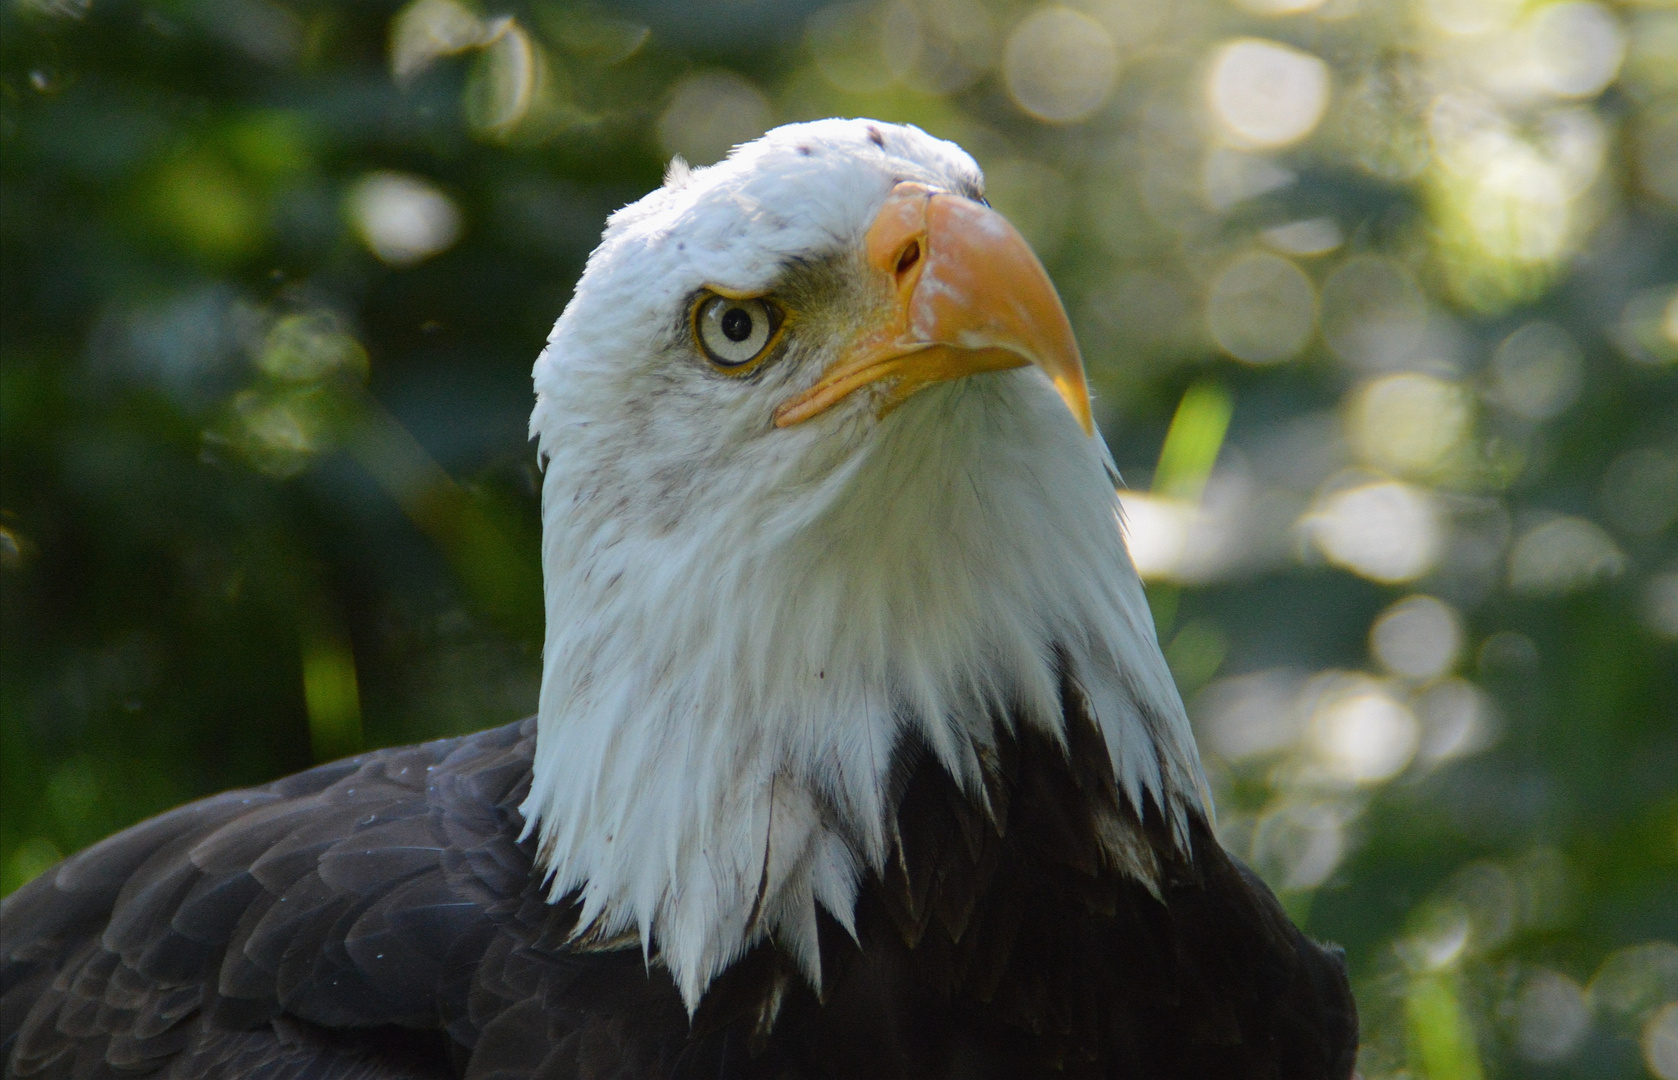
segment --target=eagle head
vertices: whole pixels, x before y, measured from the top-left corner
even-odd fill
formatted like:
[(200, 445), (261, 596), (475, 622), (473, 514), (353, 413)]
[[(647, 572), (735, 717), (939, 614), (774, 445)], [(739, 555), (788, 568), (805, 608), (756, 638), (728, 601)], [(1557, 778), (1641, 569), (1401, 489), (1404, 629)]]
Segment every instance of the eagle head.
[(1139, 811), (1148, 799), (1186, 844), (1188, 816), (1210, 814), (1196, 749), (1123, 542), (1111, 460), (1093, 426), (1079, 348), (1050, 279), (1017, 230), (984, 202), (982, 172), (963, 150), (914, 128), (863, 120), (830, 120), (779, 127), (706, 169), (674, 163), (662, 187), (613, 215), (536, 367), (532, 429), (543, 463), (543, 553), (547, 623), (536, 764), (524, 814), (555, 898), (575, 898), (583, 931), (602, 940), (633, 937), (670, 970), (691, 1009), (715, 975), (766, 934), (793, 955), (818, 987), (817, 905), (851, 928), (859, 882), (882, 869), (894, 825), (892, 769), (904, 753), (931, 753), (976, 803), (985, 803), (984, 761), (999, 732), (1020, 724), (1060, 736), (1069, 686), (1102, 732), (1118, 788)]

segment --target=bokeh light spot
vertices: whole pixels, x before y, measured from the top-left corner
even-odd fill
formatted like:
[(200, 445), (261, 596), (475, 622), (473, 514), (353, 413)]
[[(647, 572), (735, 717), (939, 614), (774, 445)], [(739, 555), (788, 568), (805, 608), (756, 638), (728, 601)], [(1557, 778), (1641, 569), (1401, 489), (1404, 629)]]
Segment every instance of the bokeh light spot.
[(1434, 26), (1448, 34), (1465, 37), (1479, 36), (1505, 29), (1513, 23), (1522, 6), (1522, 0), (1423, 0), (1422, 8)]
[(1237, 762), (1286, 750), (1298, 740), (1304, 728), (1304, 716), (1295, 706), (1300, 683), (1298, 675), (1282, 670), (1270, 670), (1224, 678), (1206, 688), (1196, 701), (1195, 708), (1199, 729), (1208, 746), (1227, 761)]
[[(1399, 943), (1399, 953), (1409, 967), (1416, 971), (1429, 972), (1446, 971), (1456, 966), (1466, 952), (1472, 930), (1471, 918), (1461, 905), (1448, 903), (1431, 903), (1413, 920), (1417, 925)], [(1477, 1071), (1463, 1074), (1450, 1071), (1447, 1075), (1478, 1076)]]
[(495, 22), (493, 35), (476, 62), (462, 102), (464, 112), (471, 127), (482, 136), (498, 139), (510, 137), (527, 119), (538, 106), (546, 79), (546, 61), (540, 46), (514, 19), (504, 18)]
[(1392, 674), (1423, 681), (1435, 678), (1447, 672), (1454, 663), (1462, 645), (1461, 625), (1454, 608), (1433, 596), (1416, 595), (1395, 603), (1378, 616), (1371, 628), (1371, 649), (1377, 660)]
[(881, 24), (883, 58), (892, 75), (904, 84), (926, 94), (945, 95), (959, 92), (974, 84), (992, 65), (996, 49), (995, 28), (988, 8), (974, 0), (895, 0), (886, 7)]
[(1628, 947), (1614, 952), (1602, 962), (1591, 982), (1589, 993), (1594, 1005), (1610, 1015), (1629, 1018), (1644, 1014), (1667, 1001), (1678, 1000), (1678, 945), (1665, 941), (1654, 941)]
[(1261, 235), (1265, 243), (1282, 253), (1304, 257), (1326, 254), (1340, 247), (1344, 240), (1341, 229), (1332, 217), (1318, 217), (1291, 222), (1266, 229)]
[(1195, 504), (1189, 500), (1157, 496), (1139, 492), (1124, 491), (1120, 494), (1126, 545), (1139, 575), (1146, 580), (1168, 579), (1180, 568), (1195, 516)]
[(1298, 141), (1314, 131), (1328, 107), (1330, 75), (1326, 64), (1315, 56), (1276, 42), (1257, 39), (1242, 39), (1225, 44), (1213, 58), (1208, 81), (1208, 96), (1214, 114), (1226, 132), (1240, 144), (1275, 149)]
[[(1667, 107), (1645, 116), (1634, 135), (1633, 149), (1637, 166), (1637, 181), (1640, 187), (1650, 195), (1672, 206), (1678, 206), (1678, 108)], [(1672, 59), (1663, 58), (1662, 63), (1678, 67)]]
[(1445, 268), (1457, 297), (1482, 310), (1495, 311), (1542, 291), (1561, 258), (1578, 242), (1588, 217), (1581, 199), (1600, 174), (1610, 144), (1607, 129), (1595, 112), (1581, 108), (1550, 109), (1537, 124), (1521, 124), (1481, 93), (1460, 89), (1437, 94), (1426, 115), (1439, 166), (1434, 172), (1433, 214), (1439, 229)]
[(1560, 973), (1542, 969), (1527, 977), (1514, 1000), (1515, 1040), (1518, 1053), (1526, 1060), (1536, 1062), (1554, 1062), (1570, 1057), (1588, 1032), (1591, 1014), (1583, 992), (1577, 983)]
[(1645, 585), (1642, 609), (1644, 624), (1658, 636), (1678, 642), (1678, 570), (1653, 576)]
[(323, 414), (323, 394), (314, 387), (299, 387), (279, 392), (247, 390), (236, 395), (231, 403), (235, 445), (255, 469), (277, 478), (294, 477), (308, 467), (316, 454), (328, 447), (328, 417)]
[(1312, 740), (1325, 766), (1335, 778), (1354, 784), (1366, 784), (1389, 780), (1409, 764), (1419, 744), (1419, 725), (1412, 711), (1371, 680), (1355, 676), (1340, 676), (1319, 695), (1311, 716)]
[(1463, 225), (1485, 252), (1494, 258), (1534, 262), (1552, 259), (1561, 252), (1568, 234), (1571, 194), (1563, 176), (1538, 150), (1519, 140), (1489, 140), (1458, 173), (1462, 181), (1453, 188)]
[(1537, 321), (1524, 326), (1509, 335), (1494, 352), (1489, 371), (1491, 382), (1487, 397), (1518, 415), (1533, 420), (1551, 419), (1566, 410), (1577, 397), (1582, 380), (1583, 357), (1578, 347), (1566, 332), (1551, 322)]
[(1091, 17), (1069, 8), (1051, 5), (1039, 8), (1022, 20), (1009, 37), (1003, 56), (1003, 73), (1009, 92), (1019, 107), (1037, 119), (1052, 123), (1072, 123), (1089, 118), (1105, 103), (1113, 88), (1120, 67), (1117, 47), (1107, 29)]
[(409, 82), (439, 59), (477, 47), (489, 40), (492, 32), (485, 20), (457, 0), (414, 0), (392, 20), (390, 36), (390, 60), (392, 72), (399, 83)]
[(461, 214), (452, 200), (434, 185), (419, 177), (395, 172), (375, 172), (364, 177), (352, 187), (347, 204), (352, 222), (368, 247), (380, 260), (397, 267), (412, 265), (448, 249), (459, 238), (462, 228)]
[(1251, 856), (1255, 865), (1269, 880), (1278, 882), (1283, 890), (1315, 888), (1323, 884), (1340, 864), (1346, 852), (1345, 811), (1330, 803), (1288, 802), (1262, 815), (1257, 823), (1252, 842)]
[(1472, 683), (1460, 678), (1446, 678), (1428, 687), (1411, 703), (1423, 728), (1417, 757), (1429, 764), (1438, 764), (1487, 749), (1495, 743), (1499, 734), (1499, 715), (1491, 699)]
[(1274, 16), (1293, 15), (1313, 11), (1322, 6), (1325, 0), (1236, 0), (1237, 5), (1254, 14), (1266, 16)]
[(1611, 83), (1618, 73), (1625, 51), (1624, 35), (1615, 16), (1598, 3), (1565, 0), (1540, 8), (1533, 17), (1530, 28), (1532, 51), (1539, 79), (1547, 90), (1559, 97), (1578, 98), (1595, 96)]
[(1633, 536), (1652, 536), (1663, 531), (1678, 518), (1678, 450), (1661, 447), (1643, 447), (1630, 450), (1619, 456), (1604, 473), (1601, 486), (1602, 503), (1610, 524)]
[(1664, 1005), (1652, 1015), (1644, 1027), (1641, 1041), (1645, 1061), (1652, 1074), (1660, 1080), (1678, 1080), (1678, 1002), (1671, 1002)]
[(1467, 435), (1472, 420), (1465, 393), (1453, 383), (1422, 373), (1405, 373), (1382, 378), (1366, 386), (1354, 399), (1349, 420), (1349, 434), (1354, 447), (1365, 461), (1400, 472), (1424, 474), (1445, 464)]
[(257, 365), (265, 374), (289, 382), (304, 382), (343, 372), (355, 377), (366, 376), (368, 364), (367, 352), (344, 328), (339, 318), (331, 312), (318, 311), (286, 315), (277, 320), (266, 335), (257, 357)]
[(1517, 540), (1510, 554), (1508, 576), (1510, 587), (1517, 592), (1541, 596), (1557, 596), (1583, 589), (1604, 580), (1618, 576), (1625, 569), (1625, 558), (1613, 541), (1599, 526), (1583, 518), (1564, 515), (1531, 528)]
[(1626, 303), (1613, 330), (1613, 336), (1623, 355), (1634, 362), (1653, 366), (1678, 362), (1678, 288), (1669, 285), (1641, 291)]
[(1394, 481), (1368, 483), (1333, 492), (1304, 520), (1308, 534), (1329, 561), (1377, 582), (1395, 583), (1413, 580), (1430, 571), (1439, 557), (1443, 530), (1436, 510), (1428, 494), (1410, 485)]
[(708, 165), (722, 159), (733, 147), (756, 137), (768, 129), (772, 121), (770, 104), (761, 91), (743, 77), (727, 71), (706, 71), (689, 76), (676, 86), (656, 126), (660, 145), (666, 156), (681, 156), (693, 165)]
[(1308, 277), (1290, 261), (1278, 255), (1260, 252), (1238, 256), (1226, 265), (1212, 284), (1207, 303), (1207, 324), (1212, 337), (1226, 352), (1249, 363), (1266, 364), (1294, 357), (1304, 347), (1315, 327), (1316, 293)]
[(16, 571), (21, 569), (31, 561), (36, 546), (26, 536), (16, 529), (0, 524), (0, 571)]

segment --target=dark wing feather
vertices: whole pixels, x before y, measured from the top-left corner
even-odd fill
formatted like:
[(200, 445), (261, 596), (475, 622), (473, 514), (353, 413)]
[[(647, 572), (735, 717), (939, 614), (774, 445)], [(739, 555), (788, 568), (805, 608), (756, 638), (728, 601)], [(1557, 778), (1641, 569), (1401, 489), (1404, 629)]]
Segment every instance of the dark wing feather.
[[(570, 906), (544, 903), (516, 811), (529, 779), (535, 724), (528, 722), (459, 739), (382, 751), (305, 772), (260, 789), (216, 796), (143, 823), (72, 858), (8, 898), (1, 909), (0, 1044), (7, 1076), (98, 1078), (111, 1076), (380, 1078), (474, 1075), (577, 1075), (586, 1058), (601, 1066), (647, 1057), (611, 1049), (637, 1040), (654, 1048), (686, 1039), (686, 1021), (666, 976), (647, 972), (638, 953), (580, 958), (562, 954), (575, 918)], [(628, 1039), (600, 1026), (604, 1008), (659, 1020)], [(605, 1068), (589, 1075), (643, 1075)]]
[[(985, 766), (985, 806), (964, 794), (923, 747), (904, 746), (896, 768), (893, 850), (883, 873), (863, 883), (855, 940), (825, 916), (820, 919), (824, 990), (819, 1000), (772, 941), (759, 946), (716, 980), (691, 1023), (666, 972), (645, 966), (639, 949), (583, 952), (570, 946), (575, 906), (545, 902), (517, 810), (528, 787), (535, 723), (363, 756), (178, 809), (95, 846), (21, 889), (0, 906), (0, 1047), (7, 1076), (341, 1079), (579, 1077), (587, 1080), (1077, 1076), (1179, 1080), (1346, 1080), (1356, 1045), (1356, 1018), (1340, 958), (1300, 936), (1264, 885), (1222, 852), (1203, 821), (1193, 822), (1193, 859), (1177, 853), (1157, 812), (1136, 815), (1118, 795), (1101, 736), (1069, 686), (1065, 743), (1020, 727), (1002, 730)], [(1136, 865), (1156, 867), (1157, 889), (1137, 883)]]

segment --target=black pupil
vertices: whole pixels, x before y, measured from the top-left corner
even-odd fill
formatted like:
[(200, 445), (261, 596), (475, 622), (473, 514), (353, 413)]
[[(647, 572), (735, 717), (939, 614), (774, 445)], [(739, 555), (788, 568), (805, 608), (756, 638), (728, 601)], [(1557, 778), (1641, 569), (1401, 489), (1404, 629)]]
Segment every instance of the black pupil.
[(729, 340), (736, 342), (743, 342), (751, 335), (753, 328), (753, 318), (744, 308), (734, 307), (723, 313), (720, 324), (722, 331)]

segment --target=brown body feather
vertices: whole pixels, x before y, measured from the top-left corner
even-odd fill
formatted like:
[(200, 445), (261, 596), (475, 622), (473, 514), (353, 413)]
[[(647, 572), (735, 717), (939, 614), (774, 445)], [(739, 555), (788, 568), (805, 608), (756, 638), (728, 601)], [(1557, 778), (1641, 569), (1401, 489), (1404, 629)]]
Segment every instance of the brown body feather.
[[(1260, 882), (1223, 852), (1202, 820), (1193, 822), (1192, 859), (1177, 853), (1156, 814), (1133, 815), (1117, 794), (1099, 733), (1072, 707), (1066, 746), (1028, 731), (1004, 734), (986, 767), (988, 808), (963, 794), (928, 754), (911, 746), (899, 760), (893, 849), (884, 874), (864, 883), (856, 915), (857, 940), (825, 917), (820, 932), (825, 985), (820, 1000), (772, 941), (759, 946), (716, 980), (691, 1022), (663, 968), (645, 966), (639, 946), (579, 949), (573, 904), (545, 902), (517, 809), (528, 788), (535, 737), (534, 720), (453, 740), (381, 751), (180, 808), (104, 841), (22, 888), (1, 907), (0, 1042), (6, 1076), (416, 1080), (420, 1078), (916, 1078), (1072, 1076), (1167, 1080), (1343, 1080), (1351, 1074), (1357, 1023), (1341, 957), (1304, 939)], [(1153, 886), (1138, 881), (1138, 861), (1153, 864)]]

